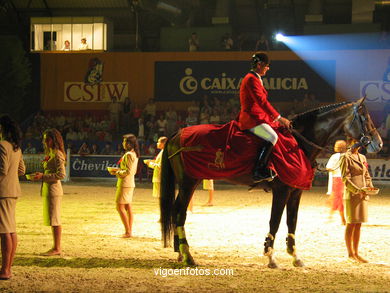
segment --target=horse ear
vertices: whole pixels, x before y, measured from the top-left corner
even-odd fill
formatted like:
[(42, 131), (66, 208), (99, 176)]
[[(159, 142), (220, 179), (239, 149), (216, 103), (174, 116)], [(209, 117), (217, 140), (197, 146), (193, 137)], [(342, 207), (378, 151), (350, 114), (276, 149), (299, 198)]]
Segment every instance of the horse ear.
[(357, 101), (359, 105), (359, 107), (363, 104), (367, 96), (366, 94), (365, 96), (360, 99)]

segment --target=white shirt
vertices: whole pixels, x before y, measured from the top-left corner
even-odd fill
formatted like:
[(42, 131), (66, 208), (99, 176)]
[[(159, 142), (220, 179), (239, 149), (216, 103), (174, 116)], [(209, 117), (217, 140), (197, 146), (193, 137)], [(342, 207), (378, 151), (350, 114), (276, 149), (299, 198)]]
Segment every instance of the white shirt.
[(88, 50), (89, 48), (87, 43), (81, 43), (79, 46), (79, 50)]
[(341, 170), (340, 165), (341, 161), (340, 159), (341, 153), (336, 153), (331, 156), (326, 165), (326, 169), (332, 169), (332, 170), (328, 172), (332, 173), (332, 177), (341, 177)]

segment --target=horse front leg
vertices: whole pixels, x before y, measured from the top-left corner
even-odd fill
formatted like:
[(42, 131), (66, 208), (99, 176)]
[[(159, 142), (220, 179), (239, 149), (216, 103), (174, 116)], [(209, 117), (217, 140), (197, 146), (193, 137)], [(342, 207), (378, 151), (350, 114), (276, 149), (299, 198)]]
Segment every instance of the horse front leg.
[(174, 248), (175, 252), (178, 252), (178, 261), (182, 262), (186, 265), (195, 265), (195, 262), (189, 250), (189, 246), (186, 237), (185, 229), (184, 227), (186, 219), (188, 206), (195, 188), (198, 185), (199, 181), (195, 180), (191, 180), (190, 182), (186, 182), (186, 184), (179, 184), (179, 193), (175, 202), (174, 215), (174, 221), (175, 225), (174, 234)]
[(304, 265), (303, 261), (299, 259), (296, 248), (295, 239), (295, 233), (296, 229), (298, 212), (302, 190), (296, 189), (292, 193), (287, 203), (287, 218), (288, 234), (286, 239), (287, 253), (293, 257), (293, 265), (296, 267), (303, 267)]
[(269, 224), (270, 226), (270, 230), (265, 239), (264, 246), (264, 255), (267, 256), (269, 261), (268, 266), (270, 268), (278, 268), (274, 255), (274, 240), (280, 224), (284, 208), (286, 204), (287, 199), (289, 195), (288, 188), (278, 189), (273, 189), (273, 196), (272, 205), (271, 216)]

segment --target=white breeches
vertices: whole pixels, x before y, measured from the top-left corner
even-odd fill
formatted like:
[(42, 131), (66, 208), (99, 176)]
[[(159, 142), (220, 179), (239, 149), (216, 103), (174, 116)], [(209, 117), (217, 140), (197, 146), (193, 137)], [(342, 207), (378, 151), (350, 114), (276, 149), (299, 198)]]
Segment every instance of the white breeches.
[(267, 141), (273, 143), (271, 144), (275, 145), (278, 139), (278, 135), (277, 134), (272, 128), (272, 127), (265, 123), (258, 125), (250, 129), (249, 130), (257, 136)]

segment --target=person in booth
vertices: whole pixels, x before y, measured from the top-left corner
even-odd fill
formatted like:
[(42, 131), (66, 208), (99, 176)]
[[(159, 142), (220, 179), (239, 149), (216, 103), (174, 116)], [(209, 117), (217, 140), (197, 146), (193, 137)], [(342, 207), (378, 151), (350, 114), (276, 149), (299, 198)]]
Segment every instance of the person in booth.
[(239, 114), (238, 123), (241, 130), (248, 130), (265, 141), (260, 150), (253, 172), (253, 178), (254, 182), (259, 182), (265, 180), (272, 180), (273, 176), (267, 166), (270, 155), (278, 139), (277, 133), (271, 128), (270, 124), (277, 121), (286, 127), (290, 129), (291, 122), (279, 114), (268, 101), (268, 94), (263, 84), (262, 77), (266, 74), (269, 69), (269, 58), (266, 53), (256, 52), (252, 57), (252, 70), (243, 78), (240, 88), (240, 97), (241, 109)]

